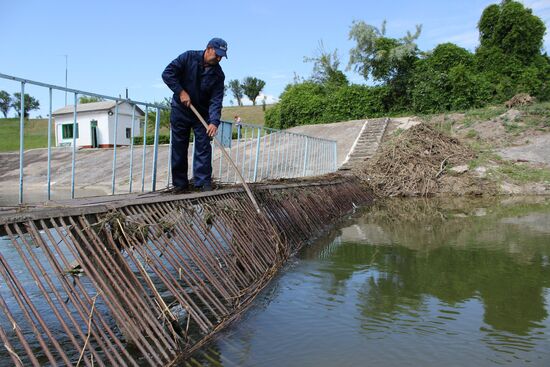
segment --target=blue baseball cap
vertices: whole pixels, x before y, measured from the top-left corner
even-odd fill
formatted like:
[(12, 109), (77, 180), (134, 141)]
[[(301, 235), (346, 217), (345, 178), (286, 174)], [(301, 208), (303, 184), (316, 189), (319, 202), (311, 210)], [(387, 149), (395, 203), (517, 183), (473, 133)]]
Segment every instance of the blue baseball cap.
[(222, 57), (226, 57), (227, 59), (227, 42), (224, 40), (220, 38), (212, 38), (208, 43), (207, 47), (212, 47), (215, 49), (216, 55)]

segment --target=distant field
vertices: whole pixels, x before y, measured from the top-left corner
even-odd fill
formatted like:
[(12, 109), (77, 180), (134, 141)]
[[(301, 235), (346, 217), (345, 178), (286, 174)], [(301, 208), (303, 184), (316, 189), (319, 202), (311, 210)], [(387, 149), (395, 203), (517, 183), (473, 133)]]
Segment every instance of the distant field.
[[(255, 106), (247, 106), (237, 107), (239, 106), (224, 107), (222, 111), (222, 120), (229, 121), (234, 121), (234, 116), (239, 115), (243, 123), (247, 123), (252, 124), (259, 125), (263, 126), (265, 122), (264, 116), (264, 112), (261, 105)], [(267, 105), (266, 109), (272, 108), (272, 105)]]
[[(29, 120), (25, 120), (24, 137), (24, 148), (29, 149), (47, 147), (47, 131), (48, 119), (31, 119)], [(0, 152), (19, 151), (19, 126), (20, 122), (19, 118), (9, 118), (5, 119), (0, 119)], [(55, 145), (53, 126), (52, 127), (52, 146)]]

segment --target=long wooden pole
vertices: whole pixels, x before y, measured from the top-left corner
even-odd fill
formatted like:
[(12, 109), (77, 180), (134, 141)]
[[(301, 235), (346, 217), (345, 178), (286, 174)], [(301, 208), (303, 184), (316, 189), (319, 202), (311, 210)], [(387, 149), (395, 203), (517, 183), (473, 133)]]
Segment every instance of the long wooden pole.
[[(219, 148), (226, 158), (231, 164), (237, 173), (242, 183), (245, 190), (252, 202), (255, 208), (260, 215), (261, 212), (260, 208), (253, 194), (248, 185), (241, 174), (240, 171), (232, 159), (223, 146), (217, 139), (213, 139), (218, 148)], [(206, 129), (208, 129), (208, 125), (200, 114), (192, 104), (189, 105), (191, 109)], [(195, 140), (194, 144), (197, 142)]]

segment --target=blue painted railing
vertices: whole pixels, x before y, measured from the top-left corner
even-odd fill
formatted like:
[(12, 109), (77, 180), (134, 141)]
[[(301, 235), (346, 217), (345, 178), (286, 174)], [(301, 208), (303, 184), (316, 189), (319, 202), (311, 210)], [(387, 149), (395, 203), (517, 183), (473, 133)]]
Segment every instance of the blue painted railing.
[[(44, 163), (47, 167), (46, 187), (44, 199), (52, 200), (52, 153), (54, 149), (68, 149), (54, 147), (51, 140), (52, 122), (52, 91), (59, 91), (74, 94), (72, 139), (70, 143), (71, 161), (70, 198), (75, 198), (75, 179), (78, 173), (76, 168), (77, 154), (77, 139), (76, 135), (78, 119), (77, 105), (79, 96), (90, 96), (109, 101), (115, 101), (112, 166), (110, 193), (135, 192), (133, 182), (141, 183), (139, 192), (155, 191), (161, 182), (166, 187), (170, 186), (170, 144), (159, 145), (160, 119), (161, 111), (170, 109), (163, 105), (114, 97), (20, 78), (0, 73), (0, 81), (8, 83), (19, 83), (21, 93), (21, 104), (20, 111), (24, 111), (25, 97), (25, 87), (31, 85), (48, 92), (48, 130), (47, 159)], [(318, 138), (245, 123), (237, 125), (231, 122), (223, 121), (217, 137), (239, 169), (246, 182), (256, 182), (273, 179), (313, 176), (332, 172), (337, 169), (336, 142), (331, 140)], [(214, 179), (225, 184), (237, 182), (237, 173), (220, 151), (213, 146), (212, 163)], [(123, 146), (117, 142), (117, 131), (119, 123), (119, 103), (128, 102), (132, 107), (132, 126), (129, 146)], [(134, 177), (134, 164), (136, 108), (140, 108), (146, 113), (143, 122), (143, 141), (141, 167), (141, 177)], [(24, 113), (21, 112), (19, 146), (19, 204), (25, 203), (24, 191), (25, 173)], [(148, 115), (151, 108), (156, 114), (154, 131), (153, 158), (147, 157), (147, 135)], [(129, 149), (129, 159), (123, 163), (128, 165), (129, 176), (126, 180), (117, 176), (117, 155), (121, 149)], [(146, 187), (146, 165), (151, 167), (149, 190)], [(159, 148), (165, 153), (166, 159), (160, 162)], [(162, 167), (166, 167), (166, 175), (158, 176)], [(78, 196), (87, 196), (83, 188)], [(78, 181), (82, 187), (89, 183)], [(192, 176), (192, 163), (188, 175)], [(194, 152), (193, 142), (190, 150)]]

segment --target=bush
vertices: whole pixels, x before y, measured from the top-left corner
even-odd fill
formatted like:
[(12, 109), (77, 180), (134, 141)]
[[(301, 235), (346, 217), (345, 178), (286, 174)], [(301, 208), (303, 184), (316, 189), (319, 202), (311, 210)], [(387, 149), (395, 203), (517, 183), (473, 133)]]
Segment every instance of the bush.
[(385, 110), (383, 101), (388, 91), (388, 87), (371, 87), (363, 85), (352, 85), (339, 88), (328, 96), (326, 105), (322, 120), (325, 122), (332, 122), (378, 117), (384, 114)]
[[(168, 135), (159, 135), (159, 144), (169, 144), (170, 142), (170, 136)], [(146, 145), (154, 145), (154, 135), (148, 135), (146, 141)], [(142, 145), (143, 143), (143, 137), (139, 136), (140, 137), (134, 137), (134, 144), (137, 145)], [(192, 140), (192, 136), (190, 140), (191, 142)]]
[(451, 87), (449, 96), (451, 109), (456, 110), (475, 108), (484, 106), (491, 98), (491, 86), (484, 76), (475, 72), (463, 65), (459, 65), (450, 69), (449, 74), (449, 80)]
[(325, 122), (322, 117), (327, 103), (325, 92), (325, 88), (319, 84), (311, 82), (304, 82), (299, 84), (295, 84), (291, 86), (281, 95), (280, 104), (280, 118), (278, 126), (284, 129), (299, 125), (315, 124)]
[(281, 106), (280, 102), (269, 109), (265, 112), (265, 126), (269, 128), (280, 129), (281, 129), (280, 106)]
[(311, 82), (298, 83), (288, 87), (281, 97), (280, 102), (265, 113), (265, 127), (284, 129), (299, 125), (326, 123), (359, 119), (370, 117), (378, 117), (386, 113), (383, 102), (388, 93), (388, 87), (356, 85), (346, 85), (336, 88), (327, 88), (322, 85)]

